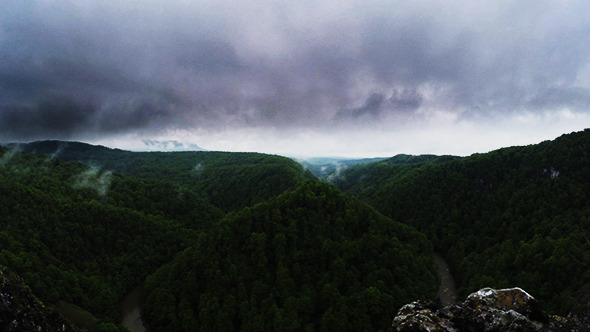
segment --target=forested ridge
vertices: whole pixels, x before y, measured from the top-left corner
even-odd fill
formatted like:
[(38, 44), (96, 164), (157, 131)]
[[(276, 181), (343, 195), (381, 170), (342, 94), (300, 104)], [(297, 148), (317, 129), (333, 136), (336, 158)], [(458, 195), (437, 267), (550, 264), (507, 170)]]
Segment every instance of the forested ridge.
[(0, 270), (16, 274), (47, 307), (58, 311), (79, 327), (91, 331), (121, 331), (119, 302), (131, 288), (144, 284), (143, 314), (152, 331), (183, 330), (386, 330), (399, 306), (417, 299), (434, 298), (437, 286), (432, 257), (433, 250), (446, 257), (458, 282), (460, 297), (484, 287), (522, 287), (539, 299), (547, 310), (563, 313), (575, 309), (590, 298), (590, 230), (590, 130), (534, 145), (507, 148), (467, 157), (400, 155), (373, 163), (349, 167), (332, 176), (332, 184), (320, 182), (289, 158), (253, 153), (201, 152), (141, 153), (104, 148), (81, 143), (46, 141), (0, 149)]
[(141, 179), (151, 179), (171, 182), (190, 189), (225, 211), (236, 210), (276, 196), (305, 179), (314, 178), (311, 173), (304, 170), (302, 166), (286, 157), (256, 153), (220, 152), (210, 151), (158, 152), (133, 152), (76, 142), (52, 141), (39, 141), (25, 144), (11, 144), (15, 149), (40, 155), (48, 155), (66, 161), (78, 161), (101, 169), (119, 172), (129, 176)]
[(590, 195), (590, 129), (534, 145), (505, 148), (483, 154), (476, 154), (465, 158), (426, 156), (414, 156), (419, 162), (395, 162), (391, 160), (345, 169), (333, 183), (346, 192), (366, 201), (387, 216), (413, 226), (426, 234), (432, 242), (435, 249), (447, 258), (458, 281), (460, 297), (483, 287), (523, 287), (540, 299), (548, 309), (563, 313), (576, 308), (588, 300), (587, 288), (590, 281), (590, 241), (590, 206), (588, 202)]
[(285, 330), (300, 331), (374, 331), (387, 329), (395, 309), (406, 303), (408, 298), (433, 298), (436, 291), (436, 279), (431, 256), (432, 248), (424, 235), (405, 225), (394, 222), (378, 213), (367, 205), (344, 195), (328, 184), (310, 181), (274, 199), (228, 215), (218, 223), (212, 232), (199, 238), (195, 245), (176, 256), (172, 262), (164, 266), (146, 280), (145, 316), (149, 325), (157, 330), (244, 331)]
[(79, 320), (82, 327), (90, 329), (116, 330), (113, 324), (119, 319), (118, 302), (130, 288), (142, 283), (145, 276), (170, 259), (198, 236), (197, 231), (221, 218), (222, 212), (203, 200), (194, 199), (194, 194), (167, 183), (133, 179), (105, 171), (96, 171), (87, 165), (63, 162), (46, 157), (39, 157), (2, 148), (3, 156), (0, 163), (0, 221), (2, 228), (0, 235), (0, 264), (19, 274), (38, 297), (48, 304), (70, 314), (70, 319)]
[[(367, 205), (345, 196), (328, 184), (321, 184), (290, 159), (258, 154), (211, 153), (202, 158), (203, 172), (190, 168), (186, 153), (163, 154), (165, 161), (158, 161), (159, 155), (118, 151), (127, 155), (118, 163), (137, 162), (138, 173), (117, 171), (116, 162), (107, 167), (95, 160), (113, 160), (112, 156), (85, 160), (88, 164), (60, 159), (67, 155), (63, 147), (34, 156), (19, 149), (0, 148), (0, 224), (0, 266), (19, 275), (41, 301), (65, 316), (79, 327), (92, 331), (120, 331), (119, 302), (129, 290), (146, 282), (145, 316), (155, 330), (188, 329), (191, 322), (222, 329), (218, 318), (203, 318), (213, 311), (232, 318), (229, 323), (236, 328), (254, 329), (262, 323), (265, 329), (291, 325), (310, 330), (326, 329), (335, 323), (375, 330), (385, 329), (396, 308), (415, 298), (432, 298), (436, 285), (428, 240), (415, 230), (386, 218)], [(236, 299), (236, 305), (220, 311), (220, 304), (232, 303), (230, 290), (243, 289)], [(180, 165), (190, 172), (182, 177), (165, 176)], [(77, 143), (66, 143), (82, 149), (111, 150)], [(207, 274), (207, 278), (186, 279), (198, 272)], [(203, 182), (219, 193), (208, 195)], [(156, 287), (151, 280), (167, 279)], [(237, 208), (247, 202), (252, 202), (251, 207)], [(186, 306), (187, 294), (195, 295)], [(235, 197), (254, 193), (254, 197)], [(247, 183), (243, 189), (235, 183)], [(281, 187), (282, 195), (273, 195)], [(199, 295), (205, 284), (208, 290)]]

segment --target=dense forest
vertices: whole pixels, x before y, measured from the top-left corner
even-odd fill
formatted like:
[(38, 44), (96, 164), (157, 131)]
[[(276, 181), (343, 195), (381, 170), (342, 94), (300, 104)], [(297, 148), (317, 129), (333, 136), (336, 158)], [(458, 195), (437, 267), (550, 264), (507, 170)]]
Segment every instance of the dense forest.
[[(274, 315), (269, 324), (285, 326), (299, 320), (301, 329), (318, 329), (332, 319), (346, 317), (341, 323), (367, 324), (369, 330), (384, 329), (397, 308), (412, 299), (432, 297), (436, 286), (428, 240), (412, 228), (393, 222), (365, 204), (345, 196), (330, 185), (321, 183), (295, 162), (287, 158), (257, 154), (204, 153), (134, 153), (77, 143), (43, 142), (36, 145), (57, 144), (54, 151), (34, 151), (38, 156), (24, 152), (26, 146), (16, 149), (0, 148), (1, 234), (0, 266), (20, 275), (38, 298), (81, 328), (93, 331), (121, 331), (119, 303), (129, 290), (146, 282), (144, 317), (154, 331), (188, 327), (192, 322), (222, 328), (204, 317), (214, 311), (233, 318), (230, 322), (235, 328), (256, 329), (264, 315)], [(235, 283), (247, 293), (236, 298), (235, 306), (223, 311), (217, 306), (228, 304), (231, 287)], [(67, 146), (81, 150), (69, 156)], [(199, 272), (208, 277), (187, 279)], [(271, 313), (267, 311), (267, 305), (277, 309)], [(189, 303), (186, 294), (196, 295)], [(208, 291), (200, 294), (206, 281)], [(250, 305), (249, 313), (239, 309)], [(162, 278), (170, 282), (153, 283)], [(354, 315), (347, 309), (355, 307)]]
[(426, 234), (432, 242), (435, 249), (446, 257), (458, 282), (461, 297), (484, 286), (495, 287), (519, 286), (525, 288), (546, 304), (547, 308), (562, 313), (576, 308), (578, 304), (586, 302), (588, 295), (583, 290), (590, 284), (590, 204), (590, 130), (562, 136), (555, 140), (529, 146), (507, 148), (463, 158), (444, 156), (400, 156), (379, 162), (345, 169), (332, 183), (340, 189), (367, 202), (389, 217), (415, 227)]
[(67, 163), (45, 157), (38, 157), (4, 149), (0, 167), (0, 220), (2, 227), (0, 234), (0, 264), (19, 274), (38, 297), (84, 328), (108, 330), (119, 318), (118, 302), (129, 289), (141, 283), (146, 275), (168, 261), (197, 238), (199, 229), (206, 228), (224, 216), (220, 210), (188, 191), (172, 184), (126, 178), (119, 174), (95, 170), (86, 165), (75, 163)]
[(309, 172), (304, 170), (301, 165), (286, 157), (253, 153), (209, 152), (205, 151), (167, 152), (133, 152), (76, 142), (48, 141), (39, 141), (26, 144), (12, 144), (11, 146), (21, 151), (42, 155), (52, 156), (64, 161), (75, 161), (91, 165), (95, 168), (122, 173), (130, 177), (165, 181), (177, 184), (196, 193), (224, 211), (236, 210), (276, 196), (293, 187), (300, 181), (315, 177)]
[(483, 287), (524, 287), (550, 310), (563, 313), (588, 302), (590, 271), (590, 129), (531, 146), (512, 147), (466, 157), (423, 155), (402, 155), (322, 173), (323, 182), (290, 158), (254, 153), (202, 152), (132, 152), (73, 142), (45, 141), (0, 148), (0, 271), (16, 276), (49, 308), (61, 314), (78, 327), (89, 331), (122, 331), (119, 303), (131, 289), (143, 284), (142, 315), (152, 331), (183, 330), (386, 330), (399, 306), (417, 299), (434, 298), (438, 284), (431, 254), (436, 251), (448, 260), (462, 296)]
[(212, 232), (200, 238), (194, 246), (182, 252), (146, 280), (146, 293), (145, 314), (149, 325), (157, 330), (248, 331), (281, 330), (303, 331), (371, 331), (384, 330), (391, 322), (392, 314), (410, 298), (432, 298), (436, 291), (436, 279), (431, 257), (432, 247), (425, 237), (411, 228), (382, 216), (367, 205), (344, 195), (328, 184), (311, 181), (270, 201), (230, 214), (219, 222)]

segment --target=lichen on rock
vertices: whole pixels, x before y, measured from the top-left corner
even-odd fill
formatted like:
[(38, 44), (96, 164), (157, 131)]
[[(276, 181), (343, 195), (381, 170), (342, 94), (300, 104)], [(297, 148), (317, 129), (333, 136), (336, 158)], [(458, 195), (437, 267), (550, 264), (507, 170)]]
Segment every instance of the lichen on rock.
[(66, 320), (62, 316), (47, 308), (36, 298), (25, 284), (21, 278), (6, 271), (0, 270), (0, 330), (3, 331), (68, 331), (79, 331)]
[(435, 331), (487, 331), (491, 332), (516, 331), (590, 331), (590, 326), (584, 323), (584, 319), (577, 316), (566, 317), (547, 315), (542, 309), (538, 301), (524, 290), (517, 288), (495, 290), (490, 288), (485, 288), (469, 295), (463, 303), (457, 303), (441, 308), (437, 307), (432, 301), (416, 301), (401, 307), (393, 321), (393, 331), (405, 332), (410, 331), (422, 331), (426, 332)]

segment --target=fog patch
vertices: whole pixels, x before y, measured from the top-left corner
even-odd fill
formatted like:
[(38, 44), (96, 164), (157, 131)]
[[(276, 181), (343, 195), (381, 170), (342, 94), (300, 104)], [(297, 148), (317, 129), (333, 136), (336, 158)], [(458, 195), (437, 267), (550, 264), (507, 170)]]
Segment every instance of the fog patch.
[(102, 197), (106, 196), (111, 184), (112, 171), (101, 171), (99, 168), (91, 166), (89, 169), (83, 172), (75, 177), (74, 188), (77, 189), (90, 189), (94, 190)]
[(20, 152), (17, 148), (12, 148), (14, 149), (10, 149), (1, 156), (3, 157), (0, 157), (0, 167), (3, 167), (10, 162), (10, 161), (14, 156)]
[(198, 163), (192, 170), (192, 174), (195, 176), (200, 177), (202, 175), (204, 167), (201, 163)]
[(337, 162), (333, 162), (335, 163), (330, 164), (334, 166), (334, 171), (327, 176), (326, 179), (327, 182), (332, 183), (337, 180), (341, 179), (341, 171), (348, 167), (345, 165), (343, 165)]
[(67, 148), (68, 144), (67, 142), (60, 142), (57, 147), (56, 151), (50, 155), (49, 154), (50, 159), (53, 159), (57, 157)]
[(204, 151), (206, 150), (193, 143), (188, 143), (182, 142), (175, 140), (165, 140), (161, 141), (159, 140), (145, 139), (141, 139), (144, 145), (144, 149), (148, 151)]
[(560, 171), (555, 168), (552, 166), (549, 168), (544, 168), (542, 171), (543, 175), (546, 176), (552, 180), (557, 178), (558, 176), (559, 178)]

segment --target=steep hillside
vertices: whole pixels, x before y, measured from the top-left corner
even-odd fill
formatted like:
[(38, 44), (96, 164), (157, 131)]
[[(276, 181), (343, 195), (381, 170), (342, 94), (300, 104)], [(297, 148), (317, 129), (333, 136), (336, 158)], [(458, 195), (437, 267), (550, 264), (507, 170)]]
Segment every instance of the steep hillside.
[(128, 291), (146, 280), (146, 302), (144, 315), (154, 329), (193, 330), (196, 325), (209, 329), (232, 327), (244, 329), (295, 327), (318, 329), (358, 329), (361, 325), (372, 330), (385, 329), (397, 307), (416, 298), (433, 298), (436, 286), (431, 255), (432, 247), (424, 235), (409, 227), (392, 221), (365, 204), (346, 196), (330, 185), (312, 179), (270, 200), (225, 215), (186, 186), (174, 182), (132, 177), (105, 169), (0, 147), (0, 264), (19, 274), (41, 300), (64, 315), (79, 327), (93, 331), (119, 330), (119, 303)]
[(41, 155), (49, 155), (65, 161), (77, 161), (105, 170), (120, 172), (133, 177), (173, 182), (200, 194), (216, 206), (226, 211), (236, 210), (276, 196), (307, 178), (314, 177), (311, 173), (305, 171), (301, 165), (286, 157), (254, 153), (240, 153), (197, 151), (191, 152), (133, 152), (74, 142), (52, 141), (40, 141), (26, 144), (11, 145), (21, 150)]
[(416, 155), (399, 154), (394, 157), (366, 164), (358, 165), (334, 172), (324, 178), (341, 189), (359, 196), (364, 196), (360, 192), (366, 191), (369, 196), (375, 190), (371, 185), (375, 183), (381, 184), (382, 179), (401, 176), (407, 172), (426, 165), (441, 163), (461, 158), (454, 156)]
[(79, 330), (57, 313), (47, 308), (44, 304), (40, 302), (25, 284), (22, 279), (5, 270), (4, 268), (0, 266), (0, 329), (7, 332), (38, 331), (74, 332)]
[(413, 229), (384, 217), (365, 204), (344, 195), (328, 184), (311, 181), (270, 201), (227, 215), (210, 235), (200, 237), (195, 246), (185, 250), (147, 279), (144, 316), (154, 330), (215, 331), (310, 330), (335, 331), (386, 330), (395, 311), (409, 299), (435, 297), (436, 283), (431, 255), (432, 247), (424, 236)]
[(588, 244), (590, 223), (590, 130), (562, 136), (555, 140), (529, 146), (506, 148), (484, 154), (478, 154), (464, 158), (389, 165), (385, 162), (350, 168), (344, 171), (335, 184), (347, 192), (368, 202), (387, 216), (416, 227), (428, 235), (436, 250), (446, 255), (458, 280), (462, 296), (483, 287), (524, 287), (554, 311), (565, 312), (583, 302), (584, 295), (579, 290), (590, 282), (590, 248)]
[(97, 170), (78, 163), (71, 163), (0, 148), (0, 264), (19, 274), (43, 302), (63, 309), (72, 308), (88, 317), (90, 327), (98, 324), (93, 315), (100, 321), (116, 322), (119, 315), (118, 303), (129, 289), (141, 283), (146, 276), (171, 259), (178, 252), (189, 246), (198, 236), (199, 230), (210, 226), (222, 217), (222, 212), (199, 198), (193, 192), (166, 182), (130, 179), (120, 174)]

